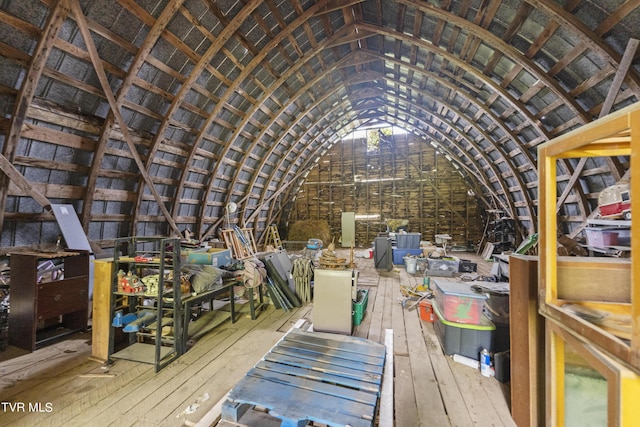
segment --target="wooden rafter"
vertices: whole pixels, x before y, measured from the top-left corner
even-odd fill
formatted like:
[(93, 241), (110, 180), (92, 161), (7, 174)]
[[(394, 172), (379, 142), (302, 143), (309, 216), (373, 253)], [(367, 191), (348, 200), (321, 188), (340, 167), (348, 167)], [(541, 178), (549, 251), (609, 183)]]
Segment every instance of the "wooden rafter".
[[(472, 24), (463, 17), (447, 12), (428, 3), (422, 2), (415, 0), (397, 0), (397, 2), (409, 4), (413, 6), (427, 14), (446, 21), (469, 32), (469, 34), (482, 38), (484, 42), (508, 56), (516, 63), (520, 64), (538, 79), (544, 82), (551, 92), (552, 92), (565, 103), (583, 123), (587, 123), (589, 119), (575, 100), (567, 95), (558, 82), (551, 78), (532, 61), (525, 57), (514, 47), (510, 45), (487, 30)], [(467, 72), (476, 72), (474, 68), (462, 63), (461, 65)], [(520, 108), (516, 104), (515, 108)]]
[[(204, 130), (206, 130), (217, 116), (224, 106), (223, 104), (232, 96), (245, 78), (249, 77), (256, 67), (261, 63), (271, 50), (271, 49), (277, 45), (302, 23), (315, 13), (319, 8), (323, 6), (324, 2), (319, 2), (307, 10), (304, 14), (293, 21), (290, 25), (271, 40), (258, 56), (255, 57), (235, 80), (225, 93), (218, 104), (214, 108), (207, 120), (202, 126), (203, 132), (200, 133), (193, 145), (194, 149), (189, 157), (188, 161), (190, 161), (197, 147), (204, 136)], [(219, 174), (221, 169), (225, 165), (223, 161), (217, 163), (210, 173), (208, 181), (208, 187), (205, 193), (207, 195), (211, 192), (214, 182), (214, 178)], [(231, 148), (231, 144), (226, 144), (223, 150), (220, 154), (220, 158), (224, 159)], [(243, 126), (241, 125), (236, 127), (235, 131), (229, 140), (234, 142), (238, 133), (242, 131)], [(198, 224), (197, 229), (202, 231), (204, 224), (204, 215), (201, 215)], [(269, 89), (265, 88), (265, 94), (269, 94), (275, 89), (277, 85), (272, 85), (273, 89)], [(253, 137), (256, 142), (260, 139), (257, 135)], [(229, 192), (226, 202), (231, 201)], [(257, 108), (258, 102), (255, 103), (253, 109)], [(247, 119), (252, 115), (246, 114)], [(263, 130), (269, 127), (264, 125)], [(230, 188), (233, 188), (233, 182)], [(248, 152), (252, 152), (249, 148)]]
[[(283, 75), (281, 78), (281, 80), (283, 80), (287, 78), (287, 75)], [(528, 198), (528, 195), (526, 191), (523, 191), (523, 195), (524, 193)], [(259, 136), (255, 136), (256, 141), (257, 140), (260, 139)], [(264, 126), (264, 129), (267, 129), (268, 127), (269, 126)], [(291, 70), (290, 73), (294, 72), (295, 71)], [(274, 87), (277, 87), (279, 85), (274, 85)], [(278, 145), (276, 144), (272, 145), (274, 146), (274, 147)], [(489, 162), (489, 164), (492, 164), (492, 162)], [(274, 168), (275, 171), (278, 168)], [(241, 128), (241, 126), (237, 127), (240, 128)], [(261, 168), (257, 168), (258, 170)], [(499, 176), (499, 174), (496, 175)], [(269, 156), (264, 156), (267, 157)], [(300, 65), (299, 63), (298, 65)], [(499, 89), (499, 86), (498, 87)]]
[[(109, 103), (111, 110), (120, 126), (120, 129), (129, 148), (132, 156), (142, 176), (160, 209), (171, 228), (178, 237), (182, 235), (155, 186), (152, 179), (148, 173), (142, 160), (130, 135), (125, 121), (120, 112), (119, 106), (111, 90), (109, 82), (105, 72), (101, 65), (101, 60), (94, 43), (88, 26), (81, 8), (77, 0), (71, 0), (71, 8), (76, 20), (79, 30), (83, 37), (95, 71)], [(141, 189), (139, 192), (144, 193)]]
[[(620, 65), (617, 71), (606, 98), (603, 104), (603, 108), (600, 113), (600, 119), (609, 113), (616, 97), (628, 72), (640, 41), (631, 39), (628, 43)], [(560, 208), (577, 182), (586, 164), (587, 158), (582, 156), (579, 161), (563, 192), (558, 199), (556, 205), (556, 211), (558, 212)], [(611, 162), (608, 163), (616, 181), (620, 179), (617, 169)]]
[[(596, 52), (602, 59), (607, 61), (613, 65), (618, 65), (621, 60), (621, 55), (617, 53), (581, 21), (555, 2), (544, 0), (526, 0), (541, 11), (553, 17), (561, 26), (567, 30), (572, 30), (584, 46)], [(627, 77), (630, 88), (639, 99), (640, 97), (640, 76), (635, 72), (630, 72)]]
[[(156, 21), (142, 44), (136, 54), (118, 92), (114, 107), (116, 111), (120, 111), (130, 88), (140, 80), (137, 76), (139, 71), (149, 57), (152, 49), (170, 21), (178, 8), (182, 6), (182, 1), (172, 1), (167, 6)], [(115, 113), (110, 111), (103, 125), (94, 155), (91, 172), (87, 184), (87, 191), (83, 202), (85, 215), (82, 216), (82, 223), (84, 228), (87, 228), (90, 220), (93, 202), (93, 195), (96, 189), (96, 184), (102, 161), (106, 151), (107, 143), (114, 125)], [(135, 230), (136, 219), (132, 220), (132, 230)]]
[(26, 179), (13, 167), (12, 163), (17, 145), (20, 139), (23, 125), (27, 115), (27, 110), (33, 98), (53, 45), (58, 33), (70, 11), (68, 0), (59, 0), (52, 7), (46, 24), (32, 57), (27, 73), (17, 97), (13, 111), (11, 125), (4, 145), (0, 164), (4, 173), (0, 178), (1, 195), (0, 200), (0, 224), (4, 224), (4, 219), (9, 183), (11, 179), (27, 194), (34, 198), (42, 206), (47, 208), (51, 205), (46, 197), (33, 189)]

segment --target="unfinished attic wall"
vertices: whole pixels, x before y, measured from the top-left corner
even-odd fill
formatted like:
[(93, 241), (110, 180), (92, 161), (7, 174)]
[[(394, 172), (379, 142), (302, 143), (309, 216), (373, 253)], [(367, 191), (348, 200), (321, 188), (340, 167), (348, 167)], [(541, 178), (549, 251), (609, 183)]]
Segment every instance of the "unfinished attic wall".
[[(143, 196), (138, 213), (135, 230), (132, 229), (133, 219), (132, 214), (141, 180), (138, 169), (118, 127), (112, 131), (104, 154), (98, 167), (95, 190), (91, 195), (91, 213), (84, 212), (88, 178), (96, 153), (98, 136), (103, 123), (102, 118), (77, 114), (57, 105), (38, 100), (30, 104), (13, 163), (38, 191), (45, 195), (52, 203), (71, 204), (80, 217), (88, 223), (88, 239), (103, 248), (111, 248), (115, 238), (132, 235), (167, 235), (170, 231), (166, 221), (149, 195)], [(12, 247), (54, 244), (61, 231), (53, 215), (49, 214), (32, 198), (10, 183), (8, 190), (7, 203), (0, 241), (0, 256), (10, 252)], [(141, 148), (149, 145), (150, 135), (140, 132), (129, 131), (133, 139)], [(173, 195), (170, 178), (158, 178), (157, 187)], [(157, 163), (166, 156), (164, 151), (155, 154)], [(152, 166), (151, 173), (156, 173), (157, 166)]]
[[(381, 144), (380, 150), (368, 150), (366, 139), (343, 140), (318, 161), (318, 165), (309, 174), (297, 198), (289, 218), (289, 224), (302, 220), (327, 220), (337, 241), (341, 232), (341, 212), (356, 212), (356, 247), (369, 247), (376, 236), (387, 229), (386, 219), (408, 219), (408, 231), (422, 233), (422, 239), (433, 241), (436, 234), (449, 234), (457, 245), (479, 244), (483, 230), (482, 210), (468, 183), (448, 159), (422, 140), (412, 135), (400, 135), (394, 137), (391, 144)], [(367, 215), (367, 220), (357, 218)]]

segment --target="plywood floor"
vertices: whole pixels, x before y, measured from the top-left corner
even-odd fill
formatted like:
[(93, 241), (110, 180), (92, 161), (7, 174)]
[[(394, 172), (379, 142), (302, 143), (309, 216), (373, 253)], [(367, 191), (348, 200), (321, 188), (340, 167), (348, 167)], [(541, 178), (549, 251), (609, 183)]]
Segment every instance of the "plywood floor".
[[(311, 319), (312, 303), (304, 307), (287, 312), (270, 307), (255, 320), (250, 319), (247, 305), (241, 306), (244, 313), (236, 323), (225, 322), (199, 340), (186, 354), (157, 374), (151, 366), (120, 360), (107, 367), (90, 359), (90, 334), (81, 334), (28, 355), (11, 347), (0, 354), (0, 426), (192, 426), (203, 420), (208, 420), (204, 425), (213, 425), (222, 399), (238, 380), (300, 319)], [(383, 343), (386, 329), (393, 329), (394, 353), (394, 414), (396, 426), (515, 426), (508, 409), (508, 388), (494, 379), (481, 376), (478, 371), (456, 363), (443, 354), (431, 324), (420, 320), (418, 310), (409, 311), (401, 305), (400, 285), (414, 285), (423, 281), (420, 274), (408, 275), (402, 266), (391, 272), (378, 273), (374, 268), (372, 259), (355, 258), (360, 274), (359, 286), (369, 288), (369, 303), (363, 321), (353, 334)], [(460, 256), (478, 262), (480, 274), (488, 274), (491, 265), (466, 252)]]

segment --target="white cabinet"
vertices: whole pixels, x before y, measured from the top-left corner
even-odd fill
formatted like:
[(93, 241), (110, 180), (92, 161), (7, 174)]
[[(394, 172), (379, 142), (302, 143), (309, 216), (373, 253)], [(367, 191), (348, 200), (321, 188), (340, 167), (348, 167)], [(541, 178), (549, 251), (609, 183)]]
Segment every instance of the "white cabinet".
[(351, 269), (338, 270), (317, 268), (314, 272), (314, 294), (312, 318), (313, 322), (313, 329), (317, 331), (338, 333), (351, 335), (352, 330), (353, 317), (352, 314), (352, 302), (357, 296), (357, 290), (356, 292), (358, 271)]

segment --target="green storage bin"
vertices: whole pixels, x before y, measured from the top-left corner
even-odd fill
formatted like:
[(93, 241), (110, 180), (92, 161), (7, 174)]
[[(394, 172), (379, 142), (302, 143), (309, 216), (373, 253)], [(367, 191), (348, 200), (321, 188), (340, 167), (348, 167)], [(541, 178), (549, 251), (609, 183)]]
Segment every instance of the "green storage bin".
[(357, 326), (361, 323), (365, 313), (367, 307), (368, 299), (368, 290), (357, 290), (357, 301), (353, 301), (353, 325)]

